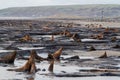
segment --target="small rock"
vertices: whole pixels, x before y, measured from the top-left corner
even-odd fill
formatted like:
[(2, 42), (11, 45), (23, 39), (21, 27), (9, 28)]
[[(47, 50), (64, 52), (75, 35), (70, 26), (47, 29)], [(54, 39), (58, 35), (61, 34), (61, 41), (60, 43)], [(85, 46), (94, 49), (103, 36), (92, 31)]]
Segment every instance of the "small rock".
[(92, 45), (89, 49), (89, 51), (95, 51), (96, 50)]
[(120, 47), (117, 43), (114, 47), (111, 48), (120, 48)]
[(60, 66), (67, 66), (63, 64), (63, 65)]
[(46, 71), (46, 69), (42, 69), (42, 71)]
[(75, 59), (80, 59), (78, 55), (74, 56), (73, 56), (69, 58), (65, 58), (68, 60)]
[(62, 55), (69, 55), (67, 53), (63, 53)]
[(66, 73), (66, 71), (61, 71), (62, 73)]
[(112, 37), (111, 40), (113, 42), (114, 42), (118, 39), (116, 37)]

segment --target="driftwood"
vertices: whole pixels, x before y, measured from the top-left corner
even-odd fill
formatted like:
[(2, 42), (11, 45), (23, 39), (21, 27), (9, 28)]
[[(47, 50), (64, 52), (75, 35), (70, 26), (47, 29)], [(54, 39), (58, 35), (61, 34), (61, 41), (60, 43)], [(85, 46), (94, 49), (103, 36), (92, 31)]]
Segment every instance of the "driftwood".
[(54, 59), (54, 58), (52, 54), (48, 54), (47, 60), (49, 61)]
[(113, 42), (114, 42), (118, 39), (116, 37), (112, 37), (111, 40)]
[(52, 35), (50, 39), (50, 41), (54, 41), (54, 35)]
[(53, 72), (54, 66), (54, 61), (53, 59), (50, 63), (50, 65), (48, 69), (48, 71)]
[(56, 59), (60, 59), (60, 57), (62, 53), (63, 47), (62, 47), (54, 53), (52, 54), (55, 60)]
[(4, 56), (0, 58), (0, 63), (14, 63), (14, 61), (16, 57), (17, 52), (15, 51), (11, 53)]
[(65, 37), (69, 37), (73, 39), (75, 40), (73, 41), (80, 42), (81, 42), (80, 36), (76, 33), (72, 33), (67, 30), (64, 31), (60, 34), (67, 36)]
[(104, 54), (99, 57), (100, 58), (107, 58), (107, 53), (105, 52)]
[(67, 37), (71, 37), (72, 36), (70, 32), (67, 30), (64, 31), (60, 34), (67, 36)]
[(49, 61), (52, 60), (59, 60), (62, 53), (63, 47), (61, 47), (61, 48), (52, 54), (48, 54), (47, 60)]
[[(59, 60), (62, 53), (63, 47), (61, 47), (61, 48), (52, 54), (48, 54), (48, 57), (46, 58), (44, 58), (40, 56), (38, 56), (35, 50), (32, 50), (31, 53), (33, 53), (35, 55), (35, 59), (40, 61), (47, 60), (49, 61), (55, 59), (55, 60)], [(21, 57), (17, 59), (21, 59), (28, 60), (30, 58), (26, 58), (22, 56), (19, 56)]]
[(71, 38), (75, 39), (74, 40), (74, 41), (79, 42), (81, 42), (80, 36), (76, 33), (74, 33), (74, 35), (73, 33)]
[[(32, 50), (31, 53), (35, 54), (35, 58), (38, 62), (38, 59), (40, 61), (47, 60), (47, 58), (44, 58), (40, 56), (38, 56), (35, 50)], [(21, 56), (17, 59), (29, 60), (29, 58)]]
[(89, 51), (95, 51), (96, 50), (92, 45), (89, 49)]
[(111, 48), (120, 48), (120, 45), (116, 44), (116, 45)]
[(47, 60), (47, 58), (44, 58), (40, 56), (38, 56), (35, 50), (30, 51), (35, 54), (35, 59), (40, 61)]
[(78, 55), (73, 56), (68, 58), (63, 59), (65, 60), (76, 60), (80, 59)]
[(35, 41), (30, 35), (26, 35), (18, 40), (22, 41), (20, 42), (26, 42), (31, 41)]
[(24, 66), (21, 67), (16, 69), (8, 69), (8, 71), (12, 71), (23, 72), (27, 72), (31, 74), (31, 73), (35, 73), (37, 70), (36, 71), (35, 58), (35, 53), (33, 53), (31, 52), (29, 59)]
[(99, 33), (101, 34), (91, 35), (92, 40), (93, 39), (98, 39), (99, 40), (104, 39), (104, 34), (103, 33)]

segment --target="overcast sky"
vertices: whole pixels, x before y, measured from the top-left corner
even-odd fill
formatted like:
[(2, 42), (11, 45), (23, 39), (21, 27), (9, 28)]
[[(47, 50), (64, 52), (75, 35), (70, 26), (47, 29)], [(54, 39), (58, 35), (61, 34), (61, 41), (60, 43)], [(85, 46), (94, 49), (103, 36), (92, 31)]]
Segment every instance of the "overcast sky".
[(63, 5), (78, 4), (120, 4), (120, 0), (0, 0), (0, 9), (11, 7), (17, 7), (32, 6), (36, 6), (51, 5)]

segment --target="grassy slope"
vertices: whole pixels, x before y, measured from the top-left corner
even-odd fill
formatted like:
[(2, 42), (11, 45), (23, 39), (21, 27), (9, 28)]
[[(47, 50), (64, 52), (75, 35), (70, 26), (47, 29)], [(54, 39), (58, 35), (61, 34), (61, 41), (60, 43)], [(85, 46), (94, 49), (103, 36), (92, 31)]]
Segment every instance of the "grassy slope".
[(1, 10), (0, 11), (0, 16), (7, 16), (22, 17), (39, 17), (43, 16), (56, 17), (61, 16), (59, 17), (65, 16), (63, 17), (67, 16), (68, 17), (73, 16), (80, 17), (78, 16), (82, 17), (80, 16), (85, 17), (101, 17), (101, 11), (104, 11), (104, 16), (107, 17), (116, 17), (120, 16), (120, 5), (111, 4), (109, 5), (100, 5), (102, 4), (96, 5), (92, 5), (92, 4), (90, 5), (77, 5), (61, 6), (48, 6), (32, 7), (17, 7), (9, 8)]

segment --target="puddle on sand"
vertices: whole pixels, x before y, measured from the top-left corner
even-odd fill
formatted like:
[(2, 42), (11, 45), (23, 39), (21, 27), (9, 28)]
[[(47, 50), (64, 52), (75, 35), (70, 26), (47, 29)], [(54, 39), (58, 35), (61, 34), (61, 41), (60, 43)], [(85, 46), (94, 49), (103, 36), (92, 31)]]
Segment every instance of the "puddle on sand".
[(5, 52), (13, 52), (15, 50), (0, 50), (0, 53)]
[[(12, 68), (17, 68), (23, 66), (26, 62), (26, 60), (16, 60), (14, 64), (15, 67), (8, 67), (10, 66), (4, 67), (0, 67), (2, 74), (1, 76), (0, 74), (0, 79), (4, 79), (5, 80), (9, 79), (14, 80), (14, 79), (18, 80), (16, 79), (29, 80), (26, 78), (31, 78), (28, 76), (31, 76), (24, 73), (20, 72), (22, 73), (19, 72), (9, 71), (6, 70)], [(36, 63), (36, 67), (40, 69), (40, 71), (38, 71), (35, 75), (35, 79), (33, 80), (41, 80), (39, 79), (46, 80), (53, 80), (60, 79), (52, 75), (51, 76), (49, 75), (50, 73), (48, 70), (48, 68), (50, 63), (48, 61), (44, 61), (40, 63)], [(54, 68), (54, 72), (55, 74), (59, 73), (63, 73), (60, 71), (64, 71), (68, 73), (79, 72), (79, 69), (81, 69), (77, 66), (61, 66), (59, 62), (55, 62)], [(5, 75), (6, 74), (8, 75)]]
[(8, 71), (7, 72), (8, 67), (1, 67), (0, 65), (0, 80), (12, 80), (17, 79), (15, 80), (20, 79), (24, 79), (25, 75), (18, 72), (16, 72), (10, 71), (12, 72)]
[(17, 47), (22, 50), (27, 50), (38, 49), (44, 49), (46, 47), (35, 47), (37, 48), (33, 47)]
[[(73, 77), (69, 78), (65, 78), (67, 77), (61, 78), (54, 77), (50, 78), (46, 79), (48, 78), (45, 79), (45, 78), (41, 80), (119, 80), (120, 78), (118, 77), (81, 77), (77, 78), (79, 77), (71, 78)], [(37, 80), (36, 78), (35, 80)]]

